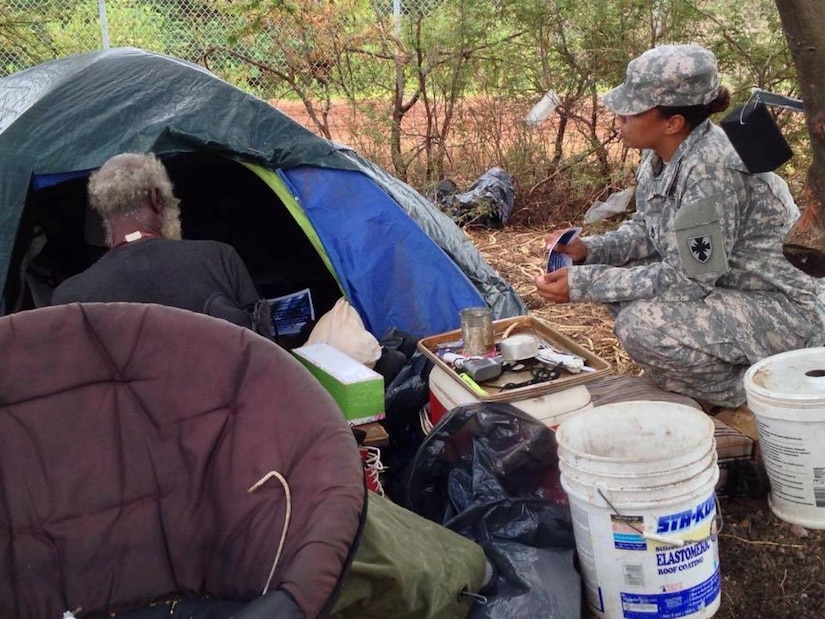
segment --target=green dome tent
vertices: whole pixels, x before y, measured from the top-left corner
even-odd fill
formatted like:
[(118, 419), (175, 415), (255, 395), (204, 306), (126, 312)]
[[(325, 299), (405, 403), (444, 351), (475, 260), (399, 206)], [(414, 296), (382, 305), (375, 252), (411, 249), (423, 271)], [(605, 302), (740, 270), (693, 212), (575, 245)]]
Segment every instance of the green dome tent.
[(262, 296), (278, 296), (309, 288), (318, 314), (325, 312), (343, 295), (356, 308), (370, 331), (380, 338), (391, 326), (421, 336), (457, 328), (460, 308), (487, 303), (497, 319), (528, 313), (518, 294), (485, 261), (463, 232), (422, 195), (347, 148), (319, 137), (268, 104), (232, 86), (197, 65), (130, 47), (88, 53), (52, 61), (0, 79), (0, 287), (3, 291), (0, 315), (39, 305), (31, 289), (31, 277), (49, 286), (87, 267), (102, 252), (98, 221), (86, 206), (86, 178), (115, 153), (153, 151), (164, 160), (181, 201), (184, 237), (216, 239), (232, 244), (246, 262)]

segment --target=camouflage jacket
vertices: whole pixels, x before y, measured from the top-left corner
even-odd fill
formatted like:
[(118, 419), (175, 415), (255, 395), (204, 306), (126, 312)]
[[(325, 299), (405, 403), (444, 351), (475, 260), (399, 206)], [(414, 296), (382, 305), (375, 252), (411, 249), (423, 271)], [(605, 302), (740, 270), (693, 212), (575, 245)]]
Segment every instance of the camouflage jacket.
[(723, 131), (708, 120), (698, 126), (681, 144), (667, 166), (653, 151), (646, 152), (637, 174), (636, 213), (616, 231), (582, 239), (589, 250), (584, 265), (570, 267), (568, 278), (571, 301), (617, 302), (656, 298), (665, 301), (701, 300), (716, 289), (729, 289), (783, 293), (806, 313), (813, 312), (817, 323), (825, 321), (825, 307), (817, 281), (794, 267), (782, 254), (782, 241), (799, 214), (785, 181), (773, 173), (749, 174)]

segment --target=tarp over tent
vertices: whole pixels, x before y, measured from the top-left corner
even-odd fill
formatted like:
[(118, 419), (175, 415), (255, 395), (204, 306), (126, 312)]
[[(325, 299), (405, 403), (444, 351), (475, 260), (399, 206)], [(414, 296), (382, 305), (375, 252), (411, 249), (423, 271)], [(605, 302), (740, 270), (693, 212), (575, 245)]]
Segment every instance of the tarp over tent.
[(265, 102), (235, 88), (198, 65), (131, 47), (81, 54), (39, 65), (0, 80), (0, 288), (4, 290), (2, 314), (21, 308), (25, 277), (21, 270), (39, 233), (49, 240), (40, 255), (65, 276), (87, 267), (95, 250), (93, 218), (86, 207), (85, 183), (87, 175), (117, 153), (153, 151), (163, 158), (181, 200), (184, 237), (211, 238), (231, 243), (245, 260), (263, 296), (274, 296), (310, 287), (319, 313), (327, 310), (342, 293), (358, 311), (370, 331), (379, 337), (392, 326), (420, 336), (457, 328), (460, 308), (487, 303), (497, 319), (528, 313), (516, 291), (486, 263), (469, 238), (425, 197), (346, 147), (321, 138)]

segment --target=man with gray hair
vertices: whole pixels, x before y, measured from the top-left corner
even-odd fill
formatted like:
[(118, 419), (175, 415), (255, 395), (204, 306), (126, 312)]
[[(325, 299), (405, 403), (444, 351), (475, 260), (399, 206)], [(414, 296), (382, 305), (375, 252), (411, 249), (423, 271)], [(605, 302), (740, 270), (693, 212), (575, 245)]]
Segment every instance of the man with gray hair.
[(53, 305), (75, 302), (132, 302), (155, 303), (213, 315), (268, 334), (268, 314), (265, 302), (261, 302), (251, 277), (239, 255), (231, 246), (211, 240), (181, 240), (180, 208), (165, 167), (154, 154), (124, 153), (111, 158), (96, 172), (90, 176), (88, 188), (90, 206), (103, 217), (109, 251), (85, 271), (66, 280), (57, 287), (52, 298)]
[(605, 302), (616, 312), (615, 333), (630, 355), (661, 388), (691, 396), (709, 406), (739, 406), (746, 401), (743, 376), (749, 365), (779, 352), (821, 345), (825, 339), (825, 300), (818, 282), (793, 266), (782, 254), (782, 240), (800, 213), (784, 180), (772, 172), (751, 174), (726, 136), (708, 117), (728, 107), (731, 93), (719, 83), (716, 58), (711, 51), (695, 45), (663, 45), (649, 50), (628, 64), (625, 82), (604, 95), (603, 102), (616, 116), (624, 145), (644, 151), (637, 175), (636, 213), (617, 230), (574, 240), (557, 248), (572, 257), (573, 266), (536, 276), (537, 293), (550, 302)]

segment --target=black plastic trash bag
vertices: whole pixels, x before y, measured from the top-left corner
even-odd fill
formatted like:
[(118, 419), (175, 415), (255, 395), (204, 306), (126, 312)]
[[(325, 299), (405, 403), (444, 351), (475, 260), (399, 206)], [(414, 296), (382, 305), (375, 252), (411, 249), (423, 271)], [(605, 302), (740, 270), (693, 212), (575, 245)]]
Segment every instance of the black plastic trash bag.
[(464, 192), (459, 192), (456, 184), (448, 178), (440, 182), (436, 190), (435, 200), (438, 207), (455, 221), (459, 226), (472, 225), (494, 227), (499, 228), (506, 225), (514, 209), (515, 186), (512, 177), (503, 169), (495, 167), (487, 171)]
[(436, 426), (420, 446), (406, 476), (406, 506), (414, 512), (442, 524), (480, 544), (497, 572), (495, 588), (484, 604), (476, 604), (470, 616), (476, 618), (542, 617), (548, 619), (567, 619), (581, 616), (581, 579), (574, 566), (575, 542), (566, 496), (560, 485), (555, 437), (549, 427), (507, 403), (475, 403), (454, 408)]
[(434, 363), (420, 353), (415, 353), (385, 390), (385, 419), (381, 422), (390, 437), (389, 447), (383, 450), (382, 461), (387, 468), (383, 483), (387, 495), (396, 503), (403, 504), (403, 495), (399, 496), (403, 485), (403, 473), (414, 457), (425, 436), (421, 425), (420, 412), (427, 402), (429, 397), (428, 379)]

